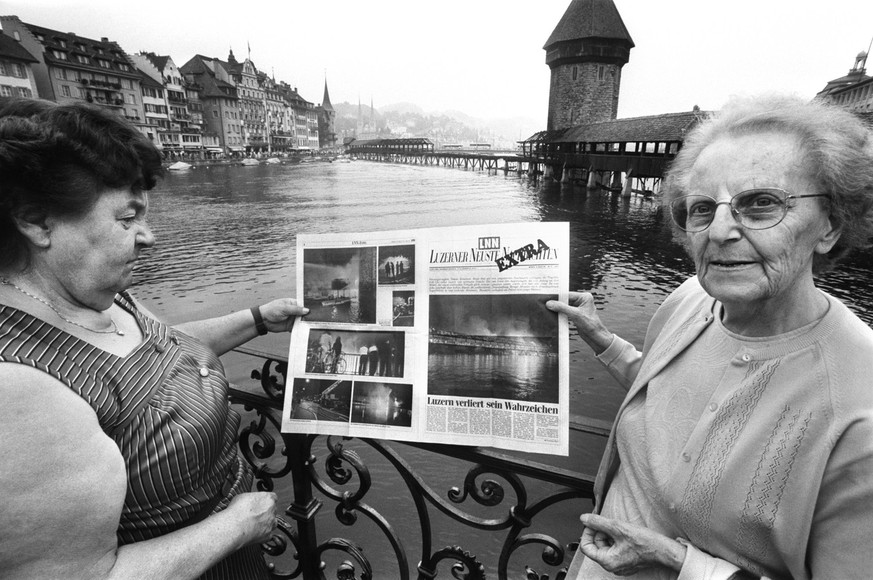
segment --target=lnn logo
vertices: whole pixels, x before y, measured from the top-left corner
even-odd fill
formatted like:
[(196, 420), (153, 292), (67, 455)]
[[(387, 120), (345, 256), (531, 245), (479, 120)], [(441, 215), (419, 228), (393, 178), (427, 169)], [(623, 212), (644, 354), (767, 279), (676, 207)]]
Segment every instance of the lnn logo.
[(500, 239), (499, 235), (494, 237), (482, 237), (478, 238), (478, 248), (476, 249), (483, 250), (500, 249)]

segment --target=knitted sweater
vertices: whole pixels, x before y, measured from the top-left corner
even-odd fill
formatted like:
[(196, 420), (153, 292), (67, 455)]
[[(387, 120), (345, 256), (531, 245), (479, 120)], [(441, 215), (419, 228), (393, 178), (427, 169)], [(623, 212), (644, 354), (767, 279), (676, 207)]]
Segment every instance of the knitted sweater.
[[(669, 508), (677, 511), (683, 539), (690, 545), (679, 579), (725, 579), (738, 567), (767, 578), (836, 579), (870, 578), (873, 573), (873, 553), (869, 538), (873, 537), (873, 331), (834, 298), (826, 295), (831, 307), (818, 324), (792, 340), (770, 347), (741, 349), (730, 363), (716, 404), (699, 417), (685, 448), (674, 450), (679, 459), (668, 481), (654, 482), (660, 493), (667, 489)], [(598, 357), (629, 392), (618, 413), (617, 425), (629, 402), (712, 323), (718, 306), (693, 277), (667, 298), (650, 323), (642, 354), (619, 337)], [(598, 511), (621, 462), (613, 430), (599, 469), (595, 489)]]

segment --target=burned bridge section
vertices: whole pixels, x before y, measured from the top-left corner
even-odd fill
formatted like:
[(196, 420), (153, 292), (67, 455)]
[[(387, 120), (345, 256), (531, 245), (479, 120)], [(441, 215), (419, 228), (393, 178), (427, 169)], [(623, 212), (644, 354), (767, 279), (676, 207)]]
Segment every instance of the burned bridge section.
[(431, 328), (429, 338), (429, 351), (434, 354), (479, 354), (533, 356), (557, 356), (557, 337), (551, 337), (476, 335), (455, 333)]

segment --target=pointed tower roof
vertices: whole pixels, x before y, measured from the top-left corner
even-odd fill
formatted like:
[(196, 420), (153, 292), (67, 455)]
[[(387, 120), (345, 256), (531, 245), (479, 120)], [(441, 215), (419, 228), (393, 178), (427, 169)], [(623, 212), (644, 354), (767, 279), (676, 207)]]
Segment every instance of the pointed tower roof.
[(556, 43), (594, 38), (624, 41), (629, 44), (628, 48), (635, 46), (613, 0), (573, 0), (547, 41), (543, 48), (547, 50)]
[(330, 101), (327, 82), (325, 77), (324, 89), (324, 93), (322, 101), (322, 109), (332, 111), (334, 110)]

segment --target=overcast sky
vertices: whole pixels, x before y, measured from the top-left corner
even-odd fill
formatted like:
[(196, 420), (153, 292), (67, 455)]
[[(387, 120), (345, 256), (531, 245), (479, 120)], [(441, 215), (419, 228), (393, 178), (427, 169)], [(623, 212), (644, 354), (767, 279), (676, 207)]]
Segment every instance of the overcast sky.
[[(148, 51), (170, 56), (180, 66), (197, 53), (226, 59), (230, 47), (241, 62), (251, 46), (251, 57), (257, 67), (297, 87), (305, 99), (320, 104), (326, 75), (332, 102), (371, 103), (376, 107), (411, 101), (428, 111), (459, 110), (478, 118), (529, 117), (545, 125), (548, 105), (549, 72), (542, 47), (570, 3), (566, 0), (435, 0), (294, 0), (274, 1), (250, 0), (135, 0), (72, 0), (0, 0), (0, 13), (17, 15), (25, 22), (93, 38), (108, 37), (129, 53)], [(623, 72), (618, 116), (627, 117), (690, 110), (695, 104), (706, 110), (719, 108), (731, 95), (779, 91), (812, 98), (828, 81), (848, 73), (858, 52), (867, 51), (873, 35), (873, 0), (614, 0), (636, 45)]]

